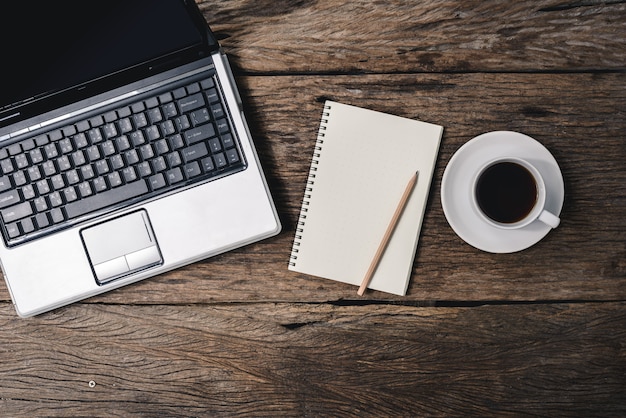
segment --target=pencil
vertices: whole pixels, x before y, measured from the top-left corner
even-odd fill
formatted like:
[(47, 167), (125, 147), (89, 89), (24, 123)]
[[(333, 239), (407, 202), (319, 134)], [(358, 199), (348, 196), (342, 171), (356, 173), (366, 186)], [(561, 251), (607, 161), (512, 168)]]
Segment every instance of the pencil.
[(382, 239), (369, 267), (361, 284), (357, 292), (359, 296), (363, 295), (376, 269), (384, 251), (388, 243), (407, 202), (412, 190), (416, 183), (418, 176), (418, 171), (410, 179), (398, 204), (392, 218)]

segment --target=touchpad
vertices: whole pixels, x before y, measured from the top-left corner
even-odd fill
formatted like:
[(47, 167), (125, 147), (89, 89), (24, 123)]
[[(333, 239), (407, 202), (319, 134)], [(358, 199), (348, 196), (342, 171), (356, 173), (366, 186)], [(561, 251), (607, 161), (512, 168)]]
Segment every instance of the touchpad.
[(81, 237), (96, 277), (96, 281), (101, 285), (116, 279), (156, 265), (162, 264), (163, 260), (161, 255), (146, 211), (142, 210), (81, 230)]

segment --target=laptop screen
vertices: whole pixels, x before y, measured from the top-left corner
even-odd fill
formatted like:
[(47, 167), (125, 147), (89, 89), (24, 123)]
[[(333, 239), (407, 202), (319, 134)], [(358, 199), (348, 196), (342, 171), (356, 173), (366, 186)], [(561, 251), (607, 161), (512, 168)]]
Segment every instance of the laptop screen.
[[(159, 63), (182, 64), (173, 60), (173, 53), (180, 51), (188, 51), (188, 55), (197, 57), (198, 52), (207, 44), (203, 42), (206, 31), (202, 30), (201, 22), (194, 19), (183, 0), (108, 0), (104, 2), (94, 2), (82, 0), (38, 0), (3, 2), (0, 12), (0, 34), (3, 63), (3, 73), (0, 77), (0, 117), (9, 113), (8, 108), (16, 104), (43, 102), (42, 98), (54, 96), (57, 107), (62, 96), (73, 90), (72, 99), (77, 99), (77, 90), (87, 90), (87, 94), (93, 94), (95, 84), (102, 91), (113, 86), (149, 75)], [(45, 110), (43, 103), (39, 103), (38, 113)]]

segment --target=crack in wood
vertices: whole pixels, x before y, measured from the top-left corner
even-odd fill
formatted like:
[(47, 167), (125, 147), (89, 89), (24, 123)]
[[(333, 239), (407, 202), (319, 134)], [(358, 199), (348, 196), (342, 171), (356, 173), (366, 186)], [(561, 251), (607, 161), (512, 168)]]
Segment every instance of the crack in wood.
[(604, 1), (579, 1), (568, 3), (564, 3), (539, 9), (539, 12), (551, 12), (569, 10), (577, 8), (585, 7), (600, 6), (609, 6), (609, 5), (626, 3), (626, 0), (606, 0)]

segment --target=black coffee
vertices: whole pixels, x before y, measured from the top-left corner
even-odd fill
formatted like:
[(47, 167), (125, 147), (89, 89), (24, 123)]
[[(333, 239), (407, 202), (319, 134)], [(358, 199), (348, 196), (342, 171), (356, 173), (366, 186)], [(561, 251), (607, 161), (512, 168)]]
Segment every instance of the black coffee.
[(476, 189), (477, 202), (481, 210), (490, 218), (497, 222), (504, 223), (514, 223), (523, 219), (531, 212), (537, 200), (537, 186), (533, 176), (525, 167), (513, 162), (501, 162), (488, 167), (480, 176), (477, 182)]

